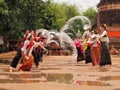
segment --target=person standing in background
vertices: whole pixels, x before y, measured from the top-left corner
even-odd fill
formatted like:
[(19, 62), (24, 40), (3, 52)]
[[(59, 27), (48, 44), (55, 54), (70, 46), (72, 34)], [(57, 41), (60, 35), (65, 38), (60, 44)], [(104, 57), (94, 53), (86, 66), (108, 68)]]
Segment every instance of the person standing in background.
[(74, 41), (77, 51), (77, 62), (84, 60), (84, 53), (82, 43), (82, 39), (80, 39), (80, 36), (77, 36), (77, 37)]
[(112, 64), (110, 55), (108, 46), (109, 42), (109, 39), (107, 33), (106, 28), (103, 24), (100, 28), (100, 36), (99, 36), (101, 44), (100, 58), (100, 66), (111, 65)]
[(89, 44), (88, 43), (89, 39), (90, 41), (90, 34), (91, 36), (90, 30), (89, 32), (90, 26), (88, 25), (86, 25), (83, 27), (84, 31), (84, 32), (82, 36), (83, 43), (83, 47), (85, 54), (85, 62), (86, 64), (91, 62), (90, 48)]
[(86, 35), (85, 39), (83, 41), (83, 47), (85, 54), (85, 63), (88, 64), (86, 63), (91, 63), (92, 59), (91, 58), (90, 50), (90, 46), (88, 42), (90, 41), (90, 36), (88, 36)]
[(99, 46), (100, 48), (100, 43), (97, 38), (97, 36), (94, 32), (90, 37), (90, 42), (89, 40), (90, 47), (90, 51), (92, 60), (92, 64), (93, 66), (100, 65), (100, 53)]

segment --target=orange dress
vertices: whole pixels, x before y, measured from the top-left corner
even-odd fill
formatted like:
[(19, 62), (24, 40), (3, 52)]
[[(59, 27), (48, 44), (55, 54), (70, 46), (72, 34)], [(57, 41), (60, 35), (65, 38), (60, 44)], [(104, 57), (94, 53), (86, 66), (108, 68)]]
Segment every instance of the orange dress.
[[(30, 71), (32, 66), (34, 62), (34, 59), (32, 53), (33, 48), (34, 44), (34, 42), (30, 42), (25, 46), (24, 50), (23, 47), (21, 51), (22, 59), (22, 65), (20, 66), (18, 70), (21, 71), (19, 70), (26, 71)], [(25, 43), (26, 43), (26, 42), (25, 41)], [(25, 50), (26, 50), (26, 51), (25, 52)]]
[(90, 49), (91, 56), (92, 60), (92, 64), (93, 66), (96, 65), (100, 65), (100, 43), (98, 42), (94, 42), (96, 43), (92, 43)]

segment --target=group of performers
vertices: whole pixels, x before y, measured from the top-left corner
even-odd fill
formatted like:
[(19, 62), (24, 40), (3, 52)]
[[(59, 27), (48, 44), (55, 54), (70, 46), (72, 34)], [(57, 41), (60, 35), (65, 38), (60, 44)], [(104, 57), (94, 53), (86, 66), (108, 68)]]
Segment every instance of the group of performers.
[(84, 60), (85, 60), (85, 63), (89, 63), (91, 62), (93, 66), (100, 66), (111, 65), (112, 63), (111, 64), (111, 59), (109, 51), (109, 39), (107, 33), (106, 27), (105, 25), (101, 25), (100, 28), (100, 32), (98, 33), (95, 31), (94, 30), (90, 32), (88, 28), (83, 29), (85, 30), (85, 31), (82, 36), (82, 38), (79, 36), (77, 36), (77, 37), (74, 41), (75, 44), (77, 49), (77, 62)]
[[(85, 32), (83, 33), (82, 38), (79, 35), (74, 41), (75, 46), (76, 44), (77, 54), (77, 62), (84, 60), (85, 60), (86, 64), (91, 62), (93, 66), (99, 65), (100, 66), (111, 65), (111, 59), (109, 51), (109, 39), (107, 33), (105, 24), (100, 27), (100, 32), (98, 33), (95, 31), (90, 32), (88, 29), (89, 28), (84, 28)], [(10, 72), (14, 69), (12, 68), (16, 68), (20, 60), (21, 60), (21, 64), (19, 68), (17, 69), (20, 71), (30, 71), (32, 67), (33, 63), (34, 65), (35, 63), (36, 69), (39, 65), (40, 60), (42, 63), (43, 49), (46, 52), (48, 52), (46, 48), (44, 47), (46, 43), (47, 37), (40, 32), (36, 35), (34, 30), (28, 31), (30, 30), (26, 30), (23, 40), (17, 52), (10, 65)]]
[(44, 47), (46, 42), (47, 37), (44, 36), (46, 35), (42, 35), (42, 32), (40, 32), (36, 35), (34, 30), (26, 30), (26, 31), (20, 46), (18, 49), (17, 53), (13, 59), (10, 65), (10, 72), (14, 69), (12, 68), (16, 68), (19, 61), (21, 58), (21, 64), (19, 68), (17, 69), (20, 71), (30, 71), (33, 64), (35, 63), (36, 67), (37, 68), (39, 64), (40, 60), (42, 63), (43, 50), (47, 52), (47, 49)]

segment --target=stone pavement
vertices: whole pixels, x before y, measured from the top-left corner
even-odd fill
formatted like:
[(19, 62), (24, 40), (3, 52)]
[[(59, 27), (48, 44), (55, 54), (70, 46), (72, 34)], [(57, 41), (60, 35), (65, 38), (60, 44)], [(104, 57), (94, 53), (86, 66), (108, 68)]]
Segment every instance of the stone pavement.
[[(19, 72), (16, 68), (13, 72), (9, 72), (9, 62), (4, 62), (0, 63), (0, 90), (23, 90), (21, 89), (28, 90), (70, 90), (120, 90), (120, 56), (112, 56), (112, 61), (113, 65), (111, 66), (100, 67), (96, 66), (93, 67), (91, 64), (85, 64), (85, 62), (84, 61), (77, 63), (76, 62), (76, 58), (72, 56), (44, 56), (43, 60), (44, 60), (42, 64), (41, 62), (39, 68), (36, 69), (34, 65), (33, 66), (31, 71), (29, 72)], [(4, 60), (6, 60), (5, 57)], [(19, 68), (19, 65), (18, 66)]]

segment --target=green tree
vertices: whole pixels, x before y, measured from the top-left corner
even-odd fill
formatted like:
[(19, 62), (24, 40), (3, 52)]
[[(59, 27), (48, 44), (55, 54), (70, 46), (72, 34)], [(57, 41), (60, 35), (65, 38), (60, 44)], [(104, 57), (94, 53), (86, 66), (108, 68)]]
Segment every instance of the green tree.
[(75, 5), (69, 5), (63, 4), (62, 6), (66, 7), (65, 8), (65, 14), (67, 17), (67, 19), (69, 19), (75, 16), (80, 15), (81, 15), (78, 9)]
[(0, 23), (0, 31), (3, 36), (7, 39), (10, 38), (8, 39), (15, 38), (19, 38), (22, 31), (26, 29), (36, 29), (42, 27), (43, 27), (42, 20), (41, 21), (42, 17), (42, 14), (41, 14), (44, 9), (44, 2), (41, 0), (5, 0), (0, 3), (0, 17), (1, 15), (0, 20), (1, 20)]
[(50, 0), (43, 1), (41, 0), (0, 0), (0, 33), (4, 36), (6, 40), (9, 39), (17, 39), (21, 37), (22, 35), (23, 30), (28, 29), (32, 30), (33, 29), (35, 30), (40, 28), (44, 28), (49, 30), (50, 29), (55, 29), (60, 30), (64, 24), (65, 24), (67, 20), (77, 15), (79, 15), (78, 9), (73, 5), (61, 4), (57, 4)]
[(79, 11), (75, 5), (68, 5), (64, 3), (62, 4), (51, 3), (50, 7), (49, 8), (53, 16), (51, 27), (54, 29), (60, 30), (60, 28), (62, 28), (67, 21), (71, 18), (75, 16), (80, 15)]
[(83, 15), (87, 17), (89, 19), (90, 19), (91, 22), (93, 22), (95, 17), (97, 13), (97, 12), (94, 8), (90, 7), (84, 12), (83, 11)]

